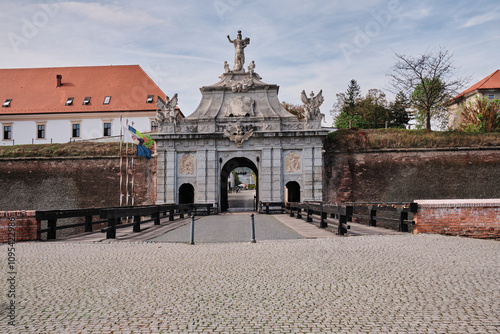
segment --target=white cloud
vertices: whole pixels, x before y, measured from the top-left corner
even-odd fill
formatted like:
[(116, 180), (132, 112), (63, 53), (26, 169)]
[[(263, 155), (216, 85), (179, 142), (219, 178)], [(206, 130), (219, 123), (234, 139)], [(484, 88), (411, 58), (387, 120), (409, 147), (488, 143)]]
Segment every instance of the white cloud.
[(135, 9), (130, 9), (117, 5), (108, 5), (95, 2), (84, 3), (78, 2), (61, 2), (60, 5), (62, 11), (69, 12), (80, 15), (103, 24), (108, 24), (126, 26), (132, 25), (135, 26), (148, 26), (163, 23), (164, 20), (150, 15), (146, 12)]
[(497, 10), (495, 11), (489, 12), (484, 14), (473, 17), (467, 20), (463, 26), (464, 27), (471, 27), (489, 22), (495, 20), (499, 19), (499, 11)]

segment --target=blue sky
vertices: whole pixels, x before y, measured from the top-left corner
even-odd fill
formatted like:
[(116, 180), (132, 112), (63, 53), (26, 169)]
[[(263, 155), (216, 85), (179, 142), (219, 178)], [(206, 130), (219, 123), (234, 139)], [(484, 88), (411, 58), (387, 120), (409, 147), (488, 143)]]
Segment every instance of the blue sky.
[(460, 76), (470, 76), (472, 84), (500, 68), (500, 4), (497, 0), (453, 1), (419, 0), (364, 0), (350, 1), (288, 0), (183, 0), (103, 1), (26, 0), (22, 1), (0, 0), (0, 68), (112, 65), (139, 64), (168, 96), (179, 93), (179, 105), (186, 116), (196, 109), (201, 98), (200, 87), (216, 83), (222, 72), (225, 59), (233, 66), (234, 48), (227, 40), (227, 35), (234, 39), (238, 30), (251, 39), (250, 45), (245, 49), (246, 67), (252, 59), (264, 82), (280, 85), (279, 100), (300, 105), (301, 90), (318, 92), (322, 88), (325, 101), (320, 110), (327, 115), (327, 123), (332, 124), (329, 111), (336, 100), (336, 94), (345, 91), (350, 80), (356, 78), (364, 94), (371, 88), (383, 89), (392, 98), (386, 88), (388, 84), (387, 72), (395, 62), (394, 52), (410, 55), (416, 55), (443, 47), (451, 51)]

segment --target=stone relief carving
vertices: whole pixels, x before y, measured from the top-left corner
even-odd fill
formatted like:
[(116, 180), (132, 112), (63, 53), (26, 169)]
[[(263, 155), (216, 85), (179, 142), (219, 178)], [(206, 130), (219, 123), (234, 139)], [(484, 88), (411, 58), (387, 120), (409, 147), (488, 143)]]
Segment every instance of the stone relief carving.
[(226, 107), (225, 116), (230, 117), (232, 116), (235, 117), (254, 116), (254, 100), (248, 97), (238, 96), (226, 102)]
[(172, 123), (177, 124), (177, 118), (178, 110), (175, 109), (178, 101), (178, 95), (179, 94), (175, 93), (171, 100), (167, 95), (165, 101), (158, 96), (156, 104), (159, 109), (157, 112), (156, 120), (161, 128), (165, 123)]
[(181, 128), (181, 132), (186, 133), (193, 133), (198, 132), (198, 126), (196, 125), (186, 125)]
[(234, 64), (233, 71), (238, 71), (243, 70), (244, 72), (244, 61), (245, 63), (244, 48), (250, 43), (250, 39), (248, 38), (243, 39), (242, 36), (241, 32), (239, 29), (236, 40), (231, 40), (231, 39), (229, 35), (227, 37), (230, 43), (234, 44), (235, 50), (235, 60)]
[(304, 90), (303, 90), (301, 94), (301, 100), (305, 105), (304, 109), (305, 109), (304, 117), (305, 115), (306, 124), (310, 120), (318, 119), (322, 119), (324, 116), (324, 114), (321, 114), (319, 108), (324, 100), (322, 93), (322, 89), (315, 97), (313, 92), (310, 93), (310, 97), (308, 98)]
[(301, 170), (300, 156), (296, 153), (292, 152), (285, 156), (285, 172), (289, 173), (298, 172)]
[(194, 157), (189, 154), (185, 154), (180, 157), (179, 162), (179, 174), (182, 175), (194, 175)]
[(248, 140), (253, 134), (254, 130), (252, 129), (248, 130), (244, 128), (240, 122), (235, 123), (237, 124), (228, 124), (224, 132), (224, 136), (228, 138), (232, 141), (236, 143), (236, 148), (241, 148), (243, 144), (243, 142)]
[(228, 82), (231, 86), (232, 91), (235, 92), (246, 92), (255, 85), (252, 79), (244, 79), (246, 80), (239, 81), (235, 81), (231, 80)]

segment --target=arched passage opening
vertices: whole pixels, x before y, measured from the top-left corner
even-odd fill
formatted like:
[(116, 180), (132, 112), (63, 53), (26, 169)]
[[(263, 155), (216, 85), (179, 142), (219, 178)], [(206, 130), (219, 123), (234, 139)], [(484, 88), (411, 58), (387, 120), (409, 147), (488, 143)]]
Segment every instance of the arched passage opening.
[(191, 184), (187, 183), (180, 185), (179, 192), (179, 204), (190, 204), (194, 203), (194, 188)]
[[(254, 210), (254, 193), (255, 195), (255, 199), (258, 203), (258, 170), (255, 164), (250, 160), (246, 158), (234, 158), (227, 161), (222, 167), (220, 177), (220, 210), (223, 212), (229, 209), (242, 210), (240, 211)], [(233, 190), (238, 185), (234, 183), (234, 177), (231, 177), (233, 171), (238, 168), (248, 168), (253, 172), (255, 185), (255, 190), (242, 189), (241, 193), (237, 194), (232, 193), (229, 197), (230, 185)]]
[(295, 181), (291, 181), (286, 184), (286, 198), (287, 202), (300, 202), (300, 184)]

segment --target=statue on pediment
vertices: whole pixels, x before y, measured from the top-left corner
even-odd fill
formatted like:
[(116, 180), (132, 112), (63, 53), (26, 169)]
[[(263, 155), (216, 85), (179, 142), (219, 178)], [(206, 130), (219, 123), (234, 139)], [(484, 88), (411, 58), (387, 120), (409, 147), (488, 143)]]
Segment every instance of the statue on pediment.
[(304, 114), (306, 122), (310, 120), (323, 118), (324, 115), (320, 113), (320, 109), (319, 108), (324, 101), (322, 94), (322, 90), (315, 96), (313, 92), (310, 93), (310, 97), (307, 97), (304, 89), (301, 94), (301, 99), (305, 106), (304, 107), (305, 111)]
[(244, 61), (245, 63), (244, 48), (250, 43), (250, 39), (248, 38), (243, 39), (241, 34), (241, 30), (239, 30), (236, 39), (232, 40), (231, 39), (229, 35), (227, 37), (230, 43), (233, 43), (235, 48), (235, 61), (233, 69), (233, 71), (238, 71), (243, 70), (244, 72)]

